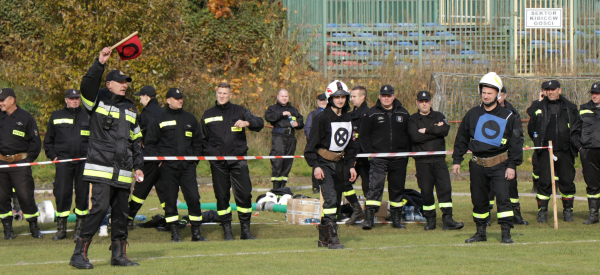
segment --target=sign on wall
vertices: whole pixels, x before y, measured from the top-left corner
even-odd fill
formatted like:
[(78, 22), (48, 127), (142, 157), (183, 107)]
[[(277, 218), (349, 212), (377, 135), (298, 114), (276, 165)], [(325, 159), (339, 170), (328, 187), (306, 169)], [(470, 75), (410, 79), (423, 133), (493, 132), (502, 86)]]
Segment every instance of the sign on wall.
[(561, 8), (525, 8), (525, 29), (539, 29), (541, 28), (546, 29), (555, 29), (562, 28), (563, 16), (562, 11), (564, 10)]

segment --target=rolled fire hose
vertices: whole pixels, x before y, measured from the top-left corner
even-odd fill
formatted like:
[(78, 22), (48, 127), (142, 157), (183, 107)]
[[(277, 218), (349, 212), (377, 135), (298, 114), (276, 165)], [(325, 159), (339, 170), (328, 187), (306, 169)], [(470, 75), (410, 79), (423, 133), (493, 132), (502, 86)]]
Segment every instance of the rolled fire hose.
[[(272, 211), (275, 212), (286, 213), (287, 211), (287, 205), (273, 204), (272, 207)], [(201, 209), (206, 210), (217, 210), (217, 204), (215, 203), (202, 203), (201, 205)], [(181, 203), (179, 204), (178, 205), (178, 209), (187, 210), (188, 208), (187, 204), (185, 203)], [(231, 209), (233, 211), (237, 211), (237, 207), (235, 203), (230, 203)], [(256, 209), (256, 203), (252, 203), (252, 210), (255, 211)], [(265, 206), (265, 210), (268, 210), (269, 203)]]

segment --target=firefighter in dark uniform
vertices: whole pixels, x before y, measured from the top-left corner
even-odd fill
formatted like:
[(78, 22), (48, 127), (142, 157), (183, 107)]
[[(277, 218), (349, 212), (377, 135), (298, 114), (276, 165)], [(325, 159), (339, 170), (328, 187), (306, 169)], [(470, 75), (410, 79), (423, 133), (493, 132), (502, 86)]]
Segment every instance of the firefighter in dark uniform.
[[(578, 113), (577, 106), (569, 101), (561, 95), (562, 91), (560, 84), (557, 80), (542, 82), (542, 89), (546, 91), (546, 97), (538, 104), (533, 116), (528, 123), (528, 132), (535, 146), (549, 146), (548, 141), (552, 141), (553, 145), (555, 176), (555, 180), (562, 195), (563, 211), (563, 218), (565, 222), (570, 222), (574, 221), (573, 212), (574, 197), (576, 190), (574, 182), (575, 172), (574, 161), (578, 151), (570, 142), (572, 128), (578, 118)], [(543, 223), (547, 222), (548, 205), (552, 191), (552, 187), (550, 169), (549, 150), (538, 150), (537, 157), (540, 163), (539, 176), (540, 176), (537, 195), (538, 209), (538, 222)]]
[[(393, 87), (389, 85), (383, 85), (380, 90), (379, 99), (374, 107), (370, 108), (362, 120), (359, 136), (363, 153), (385, 153), (410, 152), (411, 145), (408, 127), (409, 113), (395, 97)], [(381, 204), (387, 173), (389, 196), (390, 211), (392, 215), (392, 227), (402, 229), (407, 229), (402, 223), (402, 211), (407, 201), (404, 197), (405, 182), (408, 157), (380, 157), (370, 158), (369, 191), (366, 197), (366, 215), (362, 228), (369, 231), (374, 225), (374, 213), (378, 211)]]
[[(164, 209), (164, 202), (162, 186), (160, 179), (159, 162), (155, 161), (145, 161), (143, 172), (145, 176), (144, 181), (135, 184), (134, 189), (131, 195), (131, 199), (129, 203), (128, 230), (132, 230), (134, 225), (134, 219), (153, 187), (156, 187), (156, 192), (162, 207)], [(137, 118), (138, 125), (140, 126), (142, 135), (141, 140), (142, 148), (144, 155), (148, 155), (145, 145), (145, 139), (148, 128), (155, 118), (166, 111), (160, 106), (156, 97), (155, 89), (151, 86), (145, 86), (138, 92), (133, 95), (140, 97), (140, 101), (144, 107), (144, 108)]]
[[(302, 129), (304, 126), (303, 118), (299, 111), (289, 103), (289, 94), (287, 90), (282, 89), (277, 92), (277, 103), (268, 107), (265, 113), (265, 120), (273, 125), (272, 136), (272, 148), (270, 152), (270, 156), (294, 155), (296, 148), (297, 140), (295, 134), (295, 129)], [(271, 159), (271, 170), (272, 168), (271, 180), (273, 184), (273, 189), (285, 187), (288, 180), (288, 176), (293, 164), (294, 159)]]
[(128, 234), (127, 229), (128, 199), (133, 179), (139, 182), (143, 181), (143, 156), (140, 142), (142, 134), (141, 130), (136, 121), (137, 115), (134, 103), (124, 96), (131, 79), (118, 70), (113, 70), (106, 75), (106, 88), (100, 89), (103, 72), (112, 51), (110, 47), (105, 47), (100, 53), (98, 58), (83, 77), (81, 84), (82, 101), (83, 105), (90, 116), (90, 135), (86, 162), (84, 167), (83, 178), (84, 182), (90, 183), (90, 207), (80, 236), (76, 241), (76, 246), (69, 264), (80, 269), (90, 269), (94, 267), (89, 261), (87, 255), (92, 238), (102, 222), (110, 205), (111, 208), (111, 266), (133, 266), (140, 265), (129, 260), (126, 255), (127, 238)]
[[(165, 96), (168, 104), (165, 112), (157, 116), (155, 120), (149, 125), (145, 141), (147, 156), (202, 156), (202, 139), (198, 123), (194, 115), (183, 110), (183, 94), (178, 88), (170, 88)], [(180, 242), (180, 235), (178, 223), (179, 218), (177, 208), (177, 200), (180, 188), (189, 209), (189, 218), (191, 223), (192, 241), (208, 241), (201, 235), (200, 228), (202, 220), (196, 170), (197, 161), (163, 161), (160, 165), (160, 174), (165, 202), (165, 221), (170, 224), (173, 242)]]
[[(66, 105), (63, 109), (53, 112), (48, 123), (47, 130), (44, 140), (44, 150), (46, 155), (50, 160), (84, 158), (86, 157), (90, 132), (89, 125), (89, 116), (80, 106), (81, 100), (79, 91), (74, 89), (70, 89), (65, 92), (65, 101)], [(73, 210), (77, 216), (74, 236), (74, 240), (78, 238), (81, 232), (83, 222), (88, 212), (88, 202), (89, 184), (83, 181), (84, 160), (79, 162), (55, 163), (56, 171), (53, 193), (56, 199), (57, 223), (58, 225), (57, 234), (51, 239), (56, 240), (66, 239), (67, 221), (73, 199), (73, 187), (75, 190), (75, 209)]]
[[(460, 229), (464, 227), (464, 223), (458, 223), (452, 219), (453, 208), (452, 199), (452, 190), (450, 176), (445, 160), (445, 155), (434, 155), (430, 156), (414, 156), (415, 161), (417, 181), (423, 197), (423, 215), (428, 220), (424, 230), (432, 230), (436, 229), (436, 220), (435, 199), (433, 193), (435, 187), (438, 200), (438, 204), (442, 212), (443, 230), (447, 230)], [(431, 96), (429, 92), (425, 91), (419, 91), (417, 95), (416, 103), (419, 111), (409, 117), (408, 129), (412, 143), (413, 152), (445, 151), (445, 137), (449, 134), (450, 126), (445, 117), (441, 112), (431, 110)]]
[(336, 213), (340, 203), (342, 186), (346, 180), (354, 181), (356, 177), (356, 172), (352, 164), (355, 162), (356, 150), (356, 144), (351, 137), (352, 130), (351, 117), (348, 113), (349, 107), (348, 101), (349, 95), (347, 86), (341, 82), (336, 80), (328, 85), (326, 92), (328, 103), (327, 107), (324, 111), (314, 118), (313, 125), (304, 153), (308, 165), (314, 168), (314, 174), (321, 184), (320, 189), (324, 200), (323, 205), (321, 222), (317, 227), (319, 231), (319, 237), (318, 246), (333, 249), (340, 249), (344, 248), (338, 237), (338, 227), (336, 223)]
[[(316, 109), (309, 113), (306, 119), (304, 129), (305, 136), (308, 142), (308, 139), (312, 125), (313, 118), (325, 109), (327, 105), (327, 99), (325, 94), (323, 93), (324, 94), (319, 94), (317, 98), (317, 109)], [(319, 182), (314, 176), (314, 172), (313, 170), (312, 179), (312, 186), (313, 194), (317, 194), (320, 192), (319, 187), (320, 183)]]
[(599, 222), (600, 192), (600, 82), (593, 84), (590, 90), (591, 97), (590, 101), (580, 106), (579, 117), (578, 121), (574, 125), (571, 140), (575, 147), (579, 149), (584, 178), (587, 185), (586, 189), (589, 209), (590, 213), (588, 219), (583, 222), (583, 224), (594, 224)]
[[(245, 127), (252, 131), (259, 132), (264, 126), (263, 119), (251, 113), (248, 109), (230, 102), (232, 95), (231, 88), (228, 83), (220, 83), (217, 88), (215, 106), (205, 111), (200, 122), (203, 141), (203, 155), (208, 156), (246, 156), (248, 150)], [(241, 227), (241, 239), (256, 239), (250, 232), (250, 225), (252, 206), (252, 185), (249, 174), (247, 160), (224, 160), (220, 161), (210, 161), (214, 192), (217, 200), (217, 210), (224, 233), (224, 240), (233, 240), (231, 224), (232, 219), (231, 208), (229, 203), (231, 194), (229, 189), (233, 191)]]
[[(0, 165), (24, 163), (34, 162), (38, 156), (41, 150), (41, 141), (36, 123), (32, 115), (28, 112), (20, 108), (17, 104), (15, 92), (9, 88), (2, 88), (0, 92)], [(11, 200), (13, 196), (13, 188), (20, 205), (23, 213), (23, 217), (29, 222), (29, 227), (33, 238), (44, 238), (37, 224), (37, 218), (39, 214), (37, 206), (35, 202), (34, 193), (35, 186), (32, 174), (32, 170), (30, 166), (18, 167), (4, 168), (0, 169), (0, 216), (4, 229), (4, 239), (14, 239), (12, 223), (13, 217), (11, 205)]]
[(523, 142), (521, 126), (519, 118), (507, 109), (500, 107), (497, 102), (502, 86), (501, 78), (494, 72), (490, 72), (481, 79), (478, 90), (482, 100), (482, 104), (469, 110), (462, 120), (456, 136), (453, 156), (453, 173), (458, 175), (463, 157), (469, 149), (474, 155), (469, 163), (471, 197), (473, 205), (473, 218), (477, 228), (475, 235), (464, 242), (469, 243), (487, 241), (486, 231), (489, 214), (489, 191), (493, 188), (496, 194), (498, 222), (501, 226), (502, 243), (513, 243), (509, 230), (513, 227), (513, 218), (514, 214), (511, 205), (509, 193), (510, 180), (514, 179), (516, 172), (516, 167), (522, 163), (522, 148)]
[[(355, 86), (350, 92), (350, 100), (354, 106), (353, 110), (350, 114), (352, 119), (352, 137), (353, 141), (360, 145), (359, 138), (360, 126), (362, 119), (369, 108), (366, 101), (367, 91), (365, 87), (361, 86)], [(351, 225), (356, 223), (356, 222), (364, 219), (365, 215), (359, 202), (353, 185), (356, 181), (344, 181), (343, 194), (350, 204), (353, 210), (353, 214), (344, 224)], [(357, 158), (356, 163), (348, 164), (356, 169), (357, 175), (361, 177), (362, 189), (364, 195), (368, 194), (369, 186), (369, 174), (370, 166), (368, 158)], [(357, 146), (357, 154), (361, 153), (360, 146)]]
[[(537, 153), (539, 149), (535, 150), (532, 156), (532, 180), (533, 184), (532, 188), (531, 193), (536, 194), (537, 194), (537, 190), (539, 181), (539, 164), (538, 155)], [(535, 112), (537, 109), (537, 105), (545, 98), (546, 94), (545, 95), (545, 90), (541, 89), (540, 91), (539, 98), (538, 100), (534, 100), (531, 105), (527, 108), (526, 113), (529, 115), (530, 119), (535, 116)], [(547, 149), (540, 149), (542, 150), (546, 150)]]

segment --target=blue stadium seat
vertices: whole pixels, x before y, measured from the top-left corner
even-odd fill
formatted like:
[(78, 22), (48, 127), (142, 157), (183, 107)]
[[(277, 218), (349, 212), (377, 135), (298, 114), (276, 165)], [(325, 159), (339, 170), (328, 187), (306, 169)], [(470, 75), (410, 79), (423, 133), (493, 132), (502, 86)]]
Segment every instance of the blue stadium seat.
[(383, 34), (385, 35), (383, 36), (392, 37), (400, 37), (404, 35), (393, 32), (388, 32)]
[(596, 35), (600, 35), (600, 30), (596, 30), (595, 33)]
[(335, 37), (350, 37), (352, 36), (346, 33), (332, 33), (332, 36)]
[(543, 45), (548, 44), (543, 40), (531, 40), (531, 45)]
[(559, 44), (568, 44), (571, 42), (568, 40), (557, 40), (556, 43)]
[(446, 44), (449, 45), (455, 46), (456, 45), (462, 45), (462, 42), (458, 41), (450, 40), (451, 41), (446, 41)]
[(357, 33), (355, 34), (359, 37), (375, 37), (377, 36), (372, 33), (368, 33), (364, 32), (366, 33)]
[(378, 27), (391, 27), (391, 25), (387, 23), (377, 23), (373, 26)]
[(355, 51), (354, 54), (360, 56), (369, 56), (371, 53), (367, 51)]
[(560, 31), (556, 30), (549, 32), (553, 35), (562, 35), (562, 33)]
[(359, 23), (350, 23), (346, 25), (349, 27), (362, 27), (363, 25)]
[(410, 32), (409, 31), (408, 36), (416, 36), (423, 35), (418, 32)]
[(410, 46), (415, 45), (412, 42), (408, 41), (399, 41), (398, 40), (397, 45), (402, 46)]
[(441, 26), (437, 23), (433, 22), (426, 22), (428, 23), (423, 23), (423, 26), (426, 27), (434, 27)]
[(585, 33), (578, 30), (577, 29), (574, 33), (574, 35), (584, 35)]
[(591, 63), (596, 64), (600, 63), (600, 61), (597, 59), (585, 59), (584, 62), (587, 63)]
[(341, 26), (334, 23), (328, 23), (327, 22), (326, 27), (329, 28), (341, 27)]
[(518, 31), (518, 34), (523, 35), (528, 35), (531, 33), (528, 31)]
[(419, 55), (419, 51), (410, 51), (409, 54), (412, 55)]
[(478, 52), (471, 50), (461, 50), (461, 54), (464, 55), (474, 55), (479, 54)]
[(586, 54), (589, 52), (587, 50), (583, 49), (578, 49), (577, 52), (579, 54)]
[(398, 27), (416, 27), (416, 25), (412, 23), (398, 23)]
[(394, 53), (395, 56), (402, 55), (400, 52), (386, 51), (384, 51), (384, 55), (388, 55)]
[(472, 60), (472, 64), (485, 65), (489, 65), (490, 63), (489, 61), (485, 60)]
[(389, 45), (385, 42), (371, 42), (370, 45), (373, 46), (386, 46)]
[(436, 32), (436, 36), (452, 36), (453, 34), (449, 32), (443, 31), (441, 32)]
[(422, 45), (425, 46), (431, 46), (440, 45), (437, 42), (433, 41), (422, 41)]
[(379, 66), (383, 65), (383, 61), (369, 61), (368, 64), (370, 65), (374, 65)]

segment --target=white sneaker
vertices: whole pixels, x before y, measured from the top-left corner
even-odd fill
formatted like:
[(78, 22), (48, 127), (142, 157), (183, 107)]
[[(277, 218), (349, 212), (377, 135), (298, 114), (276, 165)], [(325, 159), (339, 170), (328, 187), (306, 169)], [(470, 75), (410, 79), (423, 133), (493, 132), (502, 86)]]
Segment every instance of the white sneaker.
[(102, 237), (107, 237), (108, 235), (107, 231), (107, 227), (108, 226), (104, 225), (100, 227), (98, 235)]

